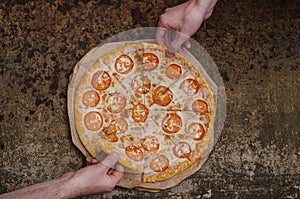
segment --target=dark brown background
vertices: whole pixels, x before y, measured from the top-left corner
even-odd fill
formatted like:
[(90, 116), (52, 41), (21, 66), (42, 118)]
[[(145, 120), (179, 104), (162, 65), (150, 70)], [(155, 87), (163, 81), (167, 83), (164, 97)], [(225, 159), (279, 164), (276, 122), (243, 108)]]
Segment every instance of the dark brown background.
[[(103, 195), (109, 198), (163, 198), (210, 198), (299, 198), (300, 184), (299, 148), (300, 98), (300, 39), (300, 1), (277, 1), (225, 0), (217, 3), (213, 14), (193, 37), (197, 41), (208, 51), (218, 66), (225, 84), (227, 97), (227, 116), (223, 133), (212, 154), (200, 171), (182, 182), (179, 186), (155, 194), (120, 188), (116, 188), (113, 192)], [(37, 1), (8, 0), (0, 2), (0, 92), (0, 194), (61, 176), (64, 172), (78, 169), (86, 165), (84, 157), (72, 143), (68, 122), (66, 98), (68, 79), (76, 63), (92, 48), (114, 34), (137, 27), (155, 26), (165, 8), (176, 5), (183, 1), (160, 0), (154, 1), (119, 0), (111, 1), (106, 0), (90, 1)]]

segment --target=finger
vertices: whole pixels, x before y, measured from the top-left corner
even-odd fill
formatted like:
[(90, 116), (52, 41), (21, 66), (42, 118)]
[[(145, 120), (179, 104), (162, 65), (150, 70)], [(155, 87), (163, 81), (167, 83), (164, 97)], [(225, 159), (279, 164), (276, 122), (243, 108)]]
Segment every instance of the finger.
[(112, 175), (116, 180), (117, 181), (118, 181), (123, 177), (124, 173), (124, 168), (121, 164), (117, 164), (115, 169), (113, 170)]
[[(165, 45), (165, 40), (164, 42), (165, 38), (164, 37), (167, 30), (167, 29), (161, 27), (158, 27), (156, 33), (156, 40), (159, 45)], [(159, 25), (160, 26), (160, 22)]]
[(100, 162), (98, 160), (94, 159), (92, 159), (91, 162), (92, 165), (98, 164)]
[(166, 47), (167, 46), (168, 47), (172, 41), (172, 37), (171, 39), (172, 35), (172, 30), (167, 30), (164, 37)]
[(171, 41), (175, 40), (177, 35), (177, 31), (175, 30), (171, 30)]
[(184, 44), (185, 47), (187, 48), (191, 48), (192, 45), (191, 44), (189, 40), (187, 40)]
[(170, 51), (175, 52), (179, 52), (181, 49), (183, 44), (188, 40), (189, 36), (186, 35), (182, 33), (178, 32), (177, 33), (177, 37), (171, 42), (169, 47)]
[(107, 170), (107, 172), (110, 168), (114, 168), (114, 167), (118, 160), (119, 156), (117, 153), (113, 153), (109, 155), (100, 163), (100, 164), (104, 166)]
[(114, 170), (115, 169), (111, 168), (107, 171), (107, 175), (112, 175), (112, 174)]
[(171, 50), (169, 48), (169, 47), (172, 41), (172, 35), (174, 31), (169, 29), (166, 33), (165, 36), (165, 43), (168, 48), (166, 51), (166, 55), (169, 57), (172, 57), (176, 54)]

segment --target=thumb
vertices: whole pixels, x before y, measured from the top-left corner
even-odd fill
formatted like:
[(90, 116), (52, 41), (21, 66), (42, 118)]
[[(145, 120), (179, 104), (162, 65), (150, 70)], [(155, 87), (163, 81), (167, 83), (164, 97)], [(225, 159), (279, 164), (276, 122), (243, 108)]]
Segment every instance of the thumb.
[(177, 52), (182, 53), (183, 51), (182, 49), (182, 45), (188, 41), (189, 37), (190, 36), (185, 35), (185, 34), (180, 32), (176, 32), (176, 36), (174, 40), (172, 41), (168, 47), (168, 51), (175, 53)]
[(107, 169), (105, 170), (109, 170), (110, 168), (114, 168), (116, 163), (117, 163), (118, 159), (119, 159), (119, 155), (117, 153), (113, 153), (109, 155), (100, 163), (105, 168)]
[(124, 167), (122, 165), (118, 164), (117, 164), (115, 169), (113, 171), (111, 175), (116, 182), (116, 183), (119, 182), (122, 177), (123, 177), (124, 173)]

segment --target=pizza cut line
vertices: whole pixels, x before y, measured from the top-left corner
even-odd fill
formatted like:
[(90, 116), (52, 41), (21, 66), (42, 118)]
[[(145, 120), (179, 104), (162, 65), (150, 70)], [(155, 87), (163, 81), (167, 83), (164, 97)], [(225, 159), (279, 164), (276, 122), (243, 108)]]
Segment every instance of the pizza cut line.
[(83, 144), (91, 156), (95, 157), (98, 151), (103, 150), (107, 153), (117, 152), (119, 156), (119, 162), (132, 170), (143, 174), (142, 182), (152, 182), (165, 180), (181, 172), (197, 162), (209, 148), (213, 138), (214, 119), (216, 110), (213, 94), (206, 80), (196, 67), (192, 65), (180, 54), (170, 57), (166, 57), (166, 48), (156, 44), (140, 42), (142, 43), (127, 44), (113, 50), (101, 57), (84, 75), (76, 91), (75, 106), (76, 129)]

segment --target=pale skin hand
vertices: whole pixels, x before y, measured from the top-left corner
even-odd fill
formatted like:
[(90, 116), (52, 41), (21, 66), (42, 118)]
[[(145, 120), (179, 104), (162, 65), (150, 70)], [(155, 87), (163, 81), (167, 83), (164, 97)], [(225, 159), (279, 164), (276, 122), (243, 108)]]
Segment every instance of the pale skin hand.
[(189, 48), (192, 46), (188, 40), (199, 28), (204, 20), (208, 19), (212, 13), (217, 0), (189, 0), (189, 1), (171, 8), (167, 8), (163, 14), (161, 15), (156, 34), (156, 39), (158, 44), (167, 46), (169, 51), (168, 55), (172, 57), (176, 51), (184, 55), (183, 46)]
[(117, 183), (118, 183), (123, 176), (124, 172), (124, 168), (121, 164), (116, 164), (118, 160), (118, 156), (115, 152), (105, 158), (101, 163), (97, 164), (97, 160), (92, 160), (93, 165), (88, 168), (84, 168), (76, 172), (73, 178), (73, 183), (77, 190), (78, 188), (79, 195), (87, 195), (112, 191)]
[(35, 198), (74, 198), (80, 196), (101, 193), (112, 191), (115, 186), (120, 180), (123, 176), (124, 172), (124, 167), (118, 164), (116, 164), (118, 160), (118, 155), (114, 153), (105, 158), (100, 164), (97, 160), (92, 160), (92, 165), (81, 169), (75, 172), (71, 172), (64, 174), (61, 178), (38, 184), (31, 186), (12, 192), (0, 195), (0, 199), (5, 199), (20, 198), (24, 199)]

